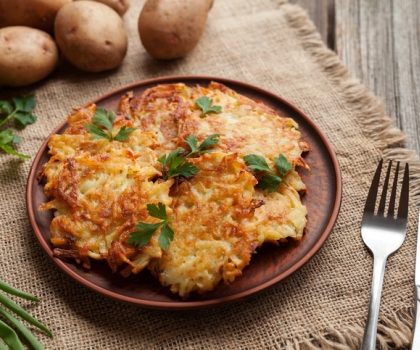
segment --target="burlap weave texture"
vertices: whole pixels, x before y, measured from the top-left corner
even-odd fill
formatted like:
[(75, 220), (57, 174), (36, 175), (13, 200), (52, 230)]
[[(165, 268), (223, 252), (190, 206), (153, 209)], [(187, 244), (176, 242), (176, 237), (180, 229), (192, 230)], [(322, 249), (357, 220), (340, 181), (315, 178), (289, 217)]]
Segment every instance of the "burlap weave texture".
[[(210, 14), (206, 30), (197, 48), (184, 59), (170, 62), (158, 62), (150, 58), (140, 44), (137, 32), (137, 17), (143, 2), (135, 0), (125, 18), (129, 34), (129, 52), (121, 68), (113, 72), (94, 75), (82, 73), (65, 65), (46, 81), (36, 87), (38, 122), (21, 132), (24, 139), (20, 150), (33, 156), (43, 141), (71, 110), (104, 93), (141, 79), (174, 74), (205, 74), (235, 79), (254, 84), (278, 94), (291, 102), (310, 116), (326, 134), (334, 146), (341, 166), (344, 186), (341, 212), (333, 233), (323, 248), (308, 264), (286, 281), (246, 301), (212, 309), (190, 312), (168, 312), (145, 310), (106, 299), (86, 289), (68, 278), (55, 267), (39, 247), (28, 221), (25, 204), (25, 184), (31, 161), (21, 163), (0, 154), (0, 277), (17, 287), (41, 297), (43, 302), (27, 308), (37, 317), (50, 326), (54, 333), (53, 340), (40, 336), (47, 349), (249, 349), (315, 347), (328, 347), (328, 339), (348, 349), (356, 348), (366, 316), (370, 285), (372, 260), (360, 239), (360, 220), (364, 202), (373, 172), (387, 142), (386, 138), (400, 137), (395, 130), (384, 133), (382, 143), (372, 136), (372, 119), (363, 120), (363, 107), (348, 96), (354, 88), (355, 96), (361, 92), (356, 85), (339, 81), (345, 79), (342, 69), (334, 68), (336, 59), (321, 43), (308, 19), (298, 7), (273, 1), (233, 0), (217, 0)], [(410, 325), (406, 310), (412, 307), (415, 239), (415, 220), (411, 220), (406, 242), (398, 253), (390, 258), (386, 273), (381, 312), (384, 325), (380, 328), (383, 342), (395, 342), (401, 345), (408, 343)]]

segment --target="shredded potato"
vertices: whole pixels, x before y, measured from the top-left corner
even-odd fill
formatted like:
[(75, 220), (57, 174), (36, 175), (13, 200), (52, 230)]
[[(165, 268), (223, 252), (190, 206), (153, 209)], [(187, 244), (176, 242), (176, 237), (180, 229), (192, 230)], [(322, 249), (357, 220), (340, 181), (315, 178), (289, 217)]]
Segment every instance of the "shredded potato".
[[(301, 240), (306, 222), (306, 208), (301, 201), (300, 195), (306, 188), (297, 171), (296, 167), (308, 167), (301, 155), (310, 148), (301, 138), (296, 121), (280, 115), (268, 107), (239, 94), (218, 83), (212, 83), (207, 87), (190, 87), (183, 84), (158, 85), (137, 96), (129, 94), (121, 98), (117, 117), (113, 124), (113, 134), (122, 127), (134, 128), (126, 140), (120, 141), (93, 137), (86, 128), (97, 111), (95, 104), (77, 110), (68, 117), (68, 126), (64, 133), (53, 135), (49, 141), (50, 157), (41, 174), (45, 180), (44, 191), (50, 200), (41, 206), (41, 210), (54, 210), (54, 216), (50, 225), (52, 243), (58, 256), (74, 259), (88, 267), (90, 259), (106, 260), (113, 271), (128, 275), (148, 268), (164, 286), (182, 297), (187, 297), (192, 293), (204, 293), (212, 290), (222, 281), (231, 284), (250, 262), (253, 251), (266, 242), (282, 242), (289, 239)], [(200, 143), (211, 134), (220, 134), (219, 142), (208, 152), (189, 159), (199, 172), (191, 178), (166, 178), (159, 157), (179, 147), (188, 148), (185, 140), (188, 135), (194, 135)], [(147, 204), (165, 204), (169, 224), (174, 232), (174, 238), (167, 249), (162, 249), (158, 242), (159, 228), (145, 246), (135, 246), (129, 243), (129, 238), (138, 222), (155, 223), (156, 219), (148, 215)], [(292, 166), (276, 191), (270, 193), (255, 187), (258, 181), (255, 174), (245, 164), (243, 157), (253, 153), (265, 158), (272, 169), (276, 157), (283, 154)], [(195, 102), (201, 95), (211, 98), (214, 104), (222, 107), (220, 113), (210, 113), (203, 117)]]

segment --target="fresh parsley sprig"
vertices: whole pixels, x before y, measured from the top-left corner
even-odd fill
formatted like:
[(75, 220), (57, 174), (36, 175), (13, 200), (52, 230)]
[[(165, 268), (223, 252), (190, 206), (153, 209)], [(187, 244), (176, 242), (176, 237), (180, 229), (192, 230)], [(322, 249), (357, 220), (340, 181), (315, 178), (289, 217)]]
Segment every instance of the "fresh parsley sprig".
[(210, 98), (206, 96), (202, 96), (196, 100), (195, 103), (201, 110), (202, 112), (200, 116), (202, 118), (206, 117), (206, 114), (211, 113), (221, 113), (222, 109), (223, 108), (219, 105), (213, 105), (213, 100)]
[(292, 165), (287, 159), (284, 155), (280, 155), (274, 159), (275, 167), (278, 173), (278, 174), (269, 167), (264, 157), (255, 154), (251, 154), (244, 157), (244, 160), (247, 166), (252, 170), (257, 173), (258, 181), (257, 188), (265, 189), (269, 192), (275, 192), (278, 188), (283, 179), (286, 175), (292, 168)]
[[(9, 100), (0, 100), (0, 128), (7, 125), (12, 121), (17, 129), (24, 129), (26, 126), (35, 122), (37, 118), (32, 112), (36, 105), (36, 101), (34, 95), (15, 97)], [(7, 153), (18, 157), (21, 159), (26, 159), (30, 157), (18, 152), (14, 149), (14, 145), (18, 144), (21, 140), (20, 136), (15, 135), (12, 130), (9, 128), (4, 130), (0, 131), (0, 149)]]
[(159, 202), (158, 205), (152, 204), (147, 204), (147, 210), (150, 216), (161, 220), (160, 222), (154, 223), (139, 222), (135, 227), (135, 231), (131, 233), (131, 234), (128, 240), (128, 243), (135, 246), (140, 247), (147, 245), (150, 241), (152, 236), (159, 228), (161, 229), (160, 234), (158, 240), (159, 246), (163, 249), (168, 249), (169, 246), (174, 237), (174, 232), (170, 226), (169, 227), (168, 218), (166, 212), (166, 207), (163, 203)]
[(209, 136), (199, 145), (198, 144), (197, 138), (193, 135), (188, 135), (185, 140), (188, 145), (189, 146), (191, 151), (188, 153), (187, 157), (189, 158), (198, 156), (209, 151), (209, 149), (215, 146), (219, 141), (220, 135), (218, 134), (213, 134)]
[(85, 125), (85, 127), (93, 137), (93, 138), (98, 139), (103, 138), (111, 141), (115, 140), (120, 141), (125, 141), (129, 138), (127, 137), (136, 129), (124, 126), (123, 126), (114, 137), (113, 132), (113, 124), (116, 117), (114, 112), (103, 108), (97, 108), (96, 112), (92, 119), (92, 123)]
[(189, 152), (182, 147), (180, 147), (168, 154), (164, 155), (159, 158), (159, 162), (162, 164), (163, 170), (163, 177), (165, 180), (171, 177), (176, 177), (181, 176), (189, 179), (198, 173), (198, 168), (194, 165), (190, 163), (187, 159), (197, 157), (207, 152), (219, 142), (219, 134), (213, 134), (209, 136), (199, 145), (196, 137), (192, 135), (188, 135), (185, 140), (190, 149)]

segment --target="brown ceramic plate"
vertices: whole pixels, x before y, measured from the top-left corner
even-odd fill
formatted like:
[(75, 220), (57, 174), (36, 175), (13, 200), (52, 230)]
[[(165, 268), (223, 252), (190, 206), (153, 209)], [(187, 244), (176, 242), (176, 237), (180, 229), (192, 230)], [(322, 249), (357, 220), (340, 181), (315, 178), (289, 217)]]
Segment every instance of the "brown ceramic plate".
[[(311, 168), (310, 172), (302, 171), (301, 175), (309, 190), (303, 198), (308, 210), (308, 222), (304, 236), (300, 242), (277, 246), (273, 245), (264, 246), (253, 257), (249, 266), (243, 271), (243, 275), (230, 285), (220, 285), (212, 292), (183, 301), (171, 294), (167, 288), (163, 288), (147, 271), (128, 278), (121, 277), (117, 274), (112, 274), (105, 262), (94, 262), (91, 270), (85, 270), (74, 263), (61, 260), (53, 256), (49, 227), (53, 214), (38, 211), (39, 204), (46, 200), (42, 187), (37, 180), (37, 175), (48, 159), (47, 139), (42, 145), (34, 160), (28, 179), (27, 188), (27, 208), (32, 227), (41, 246), (57, 266), (76, 281), (89, 288), (106, 296), (145, 307), (165, 309), (190, 309), (210, 306), (239, 300), (263, 290), (282, 280), (293, 273), (309, 260), (321, 247), (331, 232), (339, 211), (341, 199), (341, 178), (337, 158), (329, 142), (311, 119), (280, 97), (249, 84), (221, 78), (201, 76), (178, 76), (161, 78), (144, 81), (119, 89), (99, 98), (95, 101), (98, 105), (115, 110), (119, 99), (126, 91), (133, 91), (136, 95), (148, 88), (158, 84), (179, 82), (206, 85), (211, 81), (218, 81), (240, 93), (266, 104), (296, 120), (300, 127), (303, 139), (311, 145), (311, 150), (305, 158)], [(53, 133), (61, 133), (67, 127), (64, 121)]]

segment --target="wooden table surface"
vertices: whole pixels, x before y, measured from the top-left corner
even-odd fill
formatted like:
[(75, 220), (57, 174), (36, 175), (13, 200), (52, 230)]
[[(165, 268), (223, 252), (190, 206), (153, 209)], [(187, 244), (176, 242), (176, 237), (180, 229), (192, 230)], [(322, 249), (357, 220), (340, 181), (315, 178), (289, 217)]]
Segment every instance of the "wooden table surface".
[(317, 27), (324, 41), (332, 50), (336, 51), (352, 75), (360, 79), (382, 101), (389, 116), (395, 119), (398, 126), (407, 134), (406, 147), (415, 149), (420, 153), (420, 0), (291, 0), (292, 3), (299, 4), (308, 11), (309, 15)]

